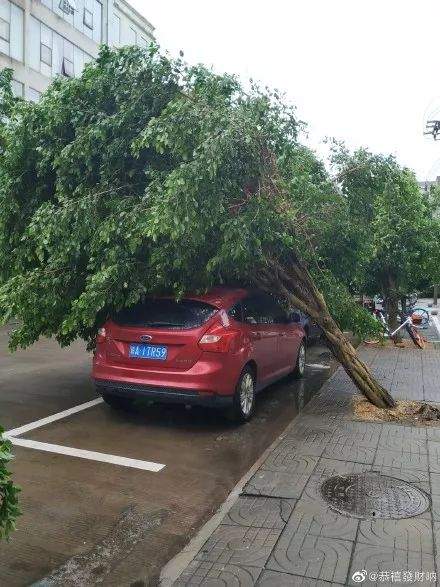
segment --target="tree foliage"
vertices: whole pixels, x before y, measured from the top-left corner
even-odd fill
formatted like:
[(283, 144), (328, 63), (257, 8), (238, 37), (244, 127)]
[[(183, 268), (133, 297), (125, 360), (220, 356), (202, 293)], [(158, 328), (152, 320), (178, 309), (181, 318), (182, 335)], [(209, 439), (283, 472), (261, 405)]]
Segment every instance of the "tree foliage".
[(21, 514), (18, 505), (18, 498), (19, 488), (13, 484), (8, 466), (12, 458), (11, 449), (11, 443), (2, 437), (3, 431), (0, 426), (0, 540), (8, 538), (10, 534), (15, 528), (16, 519)]
[(0, 316), (4, 322), (14, 315), (22, 323), (10, 340), (11, 348), (30, 345), (41, 336), (54, 336), (65, 346), (79, 336), (92, 343), (97, 329), (113, 310), (136, 302), (142, 295), (169, 292), (178, 296), (184, 292), (224, 282), (251, 282), (269, 255), (280, 257), (286, 250), (297, 249), (315, 277), (326, 287), (336, 316), (358, 329), (372, 328), (368, 317), (351, 305), (345, 288), (324, 266), (332, 242), (340, 232), (340, 222), (346, 212), (346, 204), (316, 156), (298, 142), (299, 123), (293, 110), (277, 93), (253, 87), (246, 93), (234, 77), (216, 75), (201, 66), (192, 67), (166, 58), (154, 47), (147, 51), (133, 48), (114, 51), (104, 48), (96, 62), (87, 66), (80, 79), (56, 80), (38, 104), (15, 102), (2, 132), (4, 148), (0, 164)]
[(341, 189), (348, 206), (350, 219), (353, 227), (352, 255), (357, 259), (357, 269), (351, 278), (356, 289), (372, 295), (380, 293), (388, 300), (396, 301), (414, 291), (420, 291), (440, 280), (440, 268), (438, 261), (440, 254), (440, 221), (437, 213), (438, 204), (434, 193), (428, 198), (422, 193), (412, 172), (398, 164), (393, 156), (374, 155), (363, 148), (351, 153), (342, 145), (334, 145), (333, 164), (340, 180)]

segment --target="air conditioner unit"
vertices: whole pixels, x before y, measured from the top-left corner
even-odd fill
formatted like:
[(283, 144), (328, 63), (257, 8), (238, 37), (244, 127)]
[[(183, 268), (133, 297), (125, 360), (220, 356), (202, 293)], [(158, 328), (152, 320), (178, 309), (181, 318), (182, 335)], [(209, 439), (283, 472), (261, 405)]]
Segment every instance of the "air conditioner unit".
[(75, 0), (60, 0), (59, 8), (66, 14), (73, 15), (77, 8)]

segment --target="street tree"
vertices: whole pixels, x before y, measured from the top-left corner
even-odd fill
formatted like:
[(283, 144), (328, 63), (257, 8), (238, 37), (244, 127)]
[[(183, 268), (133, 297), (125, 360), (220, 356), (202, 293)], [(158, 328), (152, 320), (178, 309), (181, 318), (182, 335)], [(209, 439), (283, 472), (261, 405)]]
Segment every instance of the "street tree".
[(358, 261), (358, 269), (356, 273), (355, 288), (370, 295), (381, 294), (387, 307), (391, 329), (396, 329), (398, 325), (399, 301), (404, 307), (406, 296), (415, 291), (421, 291), (440, 280), (440, 268), (438, 261), (440, 254), (440, 225), (434, 193), (429, 199), (422, 193), (412, 172), (398, 164), (393, 156), (374, 155), (363, 148), (351, 153), (342, 145), (334, 145), (333, 160), (340, 182), (343, 195), (347, 202), (350, 216), (357, 237), (353, 242), (353, 250)]
[(322, 242), (335, 232), (334, 219), (346, 205), (322, 166), (298, 141), (300, 126), (293, 109), (275, 92), (251, 86), (246, 92), (234, 77), (216, 75), (202, 66), (188, 67), (183, 62), (162, 56), (155, 46), (146, 51), (134, 48), (117, 50), (102, 49), (96, 62), (88, 65), (80, 78), (55, 81), (38, 104), (15, 102), (2, 132), (3, 150), (0, 166), (0, 314), (3, 322), (15, 316), (21, 323), (10, 339), (11, 349), (28, 346), (42, 336), (53, 336), (64, 346), (80, 336), (92, 345), (98, 328), (116, 309), (136, 303), (142, 296), (168, 293), (177, 297), (221, 283), (255, 284), (310, 315), (322, 329), (327, 344), (362, 393), (380, 408), (394, 405), (394, 401), (361, 360), (333, 317), (357, 331), (374, 327), (369, 317), (351, 304), (345, 287), (324, 264)]

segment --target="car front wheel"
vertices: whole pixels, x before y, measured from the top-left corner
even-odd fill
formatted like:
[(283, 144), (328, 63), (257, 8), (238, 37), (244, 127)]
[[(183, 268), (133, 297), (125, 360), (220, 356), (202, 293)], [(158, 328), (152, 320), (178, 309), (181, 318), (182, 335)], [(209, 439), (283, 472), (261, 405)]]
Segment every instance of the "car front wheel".
[(306, 344), (304, 340), (303, 340), (300, 345), (297, 356), (295, 367), (293, 373), (294, 378), (298, 379), (303, 377), (305, 372), (306, 358)]
[(241, 374), (235, 390), (233, 401), (233, 419), (238, 422), (246, 422), (251, 419), (255, 411), (256, 393), (255, 386), (256, 388), (255, 376), (253, 371), (250, 367), (246, 367)]

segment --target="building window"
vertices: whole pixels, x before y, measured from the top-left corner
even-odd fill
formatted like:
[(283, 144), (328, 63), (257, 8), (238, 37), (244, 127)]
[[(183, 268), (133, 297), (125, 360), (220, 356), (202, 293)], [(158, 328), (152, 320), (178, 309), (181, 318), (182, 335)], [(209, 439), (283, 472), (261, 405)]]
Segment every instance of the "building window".
[(73, 15), (75, 10), (76, 10), (76, 4), (74, 0), (60, 0), (59, 7), (64, 13), (69, 15)]
[(38, 91), (33, 88), (29, 87), (28, 92), (28, 99), (33, 102), (39, 102), (39, 101), (41, 97), (41, 92)]
[(92, 30), (93, 30), (93, 13), (86, 8), (85, 7), (84, 12), (83, 22), (86, 27)]
[(40, 49), (40, 61), (51, 67), (52, 65), (52, 48), (51, 48), (46, 45), (42, 43), (41, 42)]
[(12, 90), (15, 97), (18, 97), (23, 98), (24, 96), (24, 85), (23, 83), (13, 79), (11, 85)]
[(114, 26), (114, 43), (118, 45), (122, 44), (121, 43), (121, 20), (119, 16), (115, 15), (114, 16), (113, 22)]
[(62, 74), (67, 77), (74, 77), (74, 65), (72, 61), (64, 57), (62, 67)]
[(0, 39), (2, 39), (9, 43), (10, 40), (10, 24), (6, 21), (1, 18), (0, 19)]
[(137, 34), (136, 30), (130, 27), (130, 40), (129, 44), (132, 45), (137, 45)]

